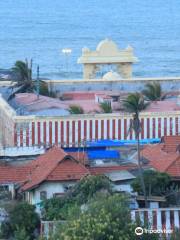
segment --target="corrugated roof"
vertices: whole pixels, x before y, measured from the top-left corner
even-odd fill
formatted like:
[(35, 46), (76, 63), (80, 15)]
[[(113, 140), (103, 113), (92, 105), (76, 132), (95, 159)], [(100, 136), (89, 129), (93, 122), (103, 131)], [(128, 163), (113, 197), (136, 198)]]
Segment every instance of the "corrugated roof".
[(126, 170), (120, 170), (122, 171), (117, 171), (109, 172), (105, 174), (110, 180), (114, 182), (119, 181), (128, 180), (136, 178), (135, 176)]

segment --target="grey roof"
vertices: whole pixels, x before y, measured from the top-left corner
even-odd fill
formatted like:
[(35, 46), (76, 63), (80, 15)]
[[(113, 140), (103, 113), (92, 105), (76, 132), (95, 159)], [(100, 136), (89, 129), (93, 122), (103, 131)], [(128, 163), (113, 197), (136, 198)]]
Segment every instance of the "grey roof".
[(66, 116), (70, 115), (69, 111), (65, 109), (51, 108), (49, 109), (44, 109), (36, 111), (29, 112), (29, 114), (39, 116)]
[(104, 174), (112, 181), (115, 182), (115, 181), (119, 181), (128, 180), (136, 178), (136, 177), (129, 172), (125, 170), (121, 170), (123, 171), (115, 171)]

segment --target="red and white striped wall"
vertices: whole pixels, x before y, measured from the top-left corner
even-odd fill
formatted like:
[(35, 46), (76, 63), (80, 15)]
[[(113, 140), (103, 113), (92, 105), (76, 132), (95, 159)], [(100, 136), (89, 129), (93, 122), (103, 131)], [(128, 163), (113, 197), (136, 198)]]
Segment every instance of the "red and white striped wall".
[[(77, 146), (83, 144), (84, 141), (106, 139), (116, 139), (120, 140), (131, 139), (135, 139), (134, 131), (129, 132), (129, 128), (131, 119), (131, 115), (109, 114), (97, 114), (92, 117), (91, 115), (73, 116), (55, 118), (37, 117), (32, 118), (31, 116), (26, 116), (25, 120), (19, 118), (15, 121), (14, 134), (14, 145), (19, 147), (22, 146), (28, 146), (47, 145), (60, 144), (65, 147), (72, 146)], [(166, 135), (178, 135), (180, 132), (180, 114), (165, 114), (161, 115), (153, 113), (150, 117), (146, 112), (146, 116), (145, 114), (141, 116), (142, 132), (141, 130), (140, 138), (143, 139), (160, 138)]]
[(167, 208), (151, 209), (147, 208), (149, 209), (144, 209), (132, 210), (131, 213), (131, 218), (134, 222), (135, 221), (139, 219), (141, 221), (142, 225), (146, 222), (147, 223), (148, 222), (150, 228), (154, 229), (155, 230), (163, 230), (161, 229), (173, 230), (176, 228), (180, 229), (180, 208)]

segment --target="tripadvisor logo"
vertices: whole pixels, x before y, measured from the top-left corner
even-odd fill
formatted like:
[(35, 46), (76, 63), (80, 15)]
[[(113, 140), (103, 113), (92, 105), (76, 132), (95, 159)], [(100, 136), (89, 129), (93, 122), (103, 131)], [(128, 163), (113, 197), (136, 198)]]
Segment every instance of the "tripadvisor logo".
[(135, 230), (135, 234), (139, 236), (143, 234), (143, 228), (139, 227), (138, 226)]
[(135, 230), (135, 234), (138, 236), (140, 236), (144, 234), (172, 234), (173, 232), (173, 230), (171, 229), (148, 229), (144, 228), (144, 229), (141, 227), (136, 227)]

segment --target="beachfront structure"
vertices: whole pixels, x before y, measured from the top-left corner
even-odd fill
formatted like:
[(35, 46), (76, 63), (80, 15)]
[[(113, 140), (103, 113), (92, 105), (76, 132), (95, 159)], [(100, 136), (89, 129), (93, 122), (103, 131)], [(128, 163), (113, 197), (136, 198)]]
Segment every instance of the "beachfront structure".
[(116, 44), (111, 40), (107, 39), (105, 39), (99, 43), (95, 51), (91, 51), (90, 49), (86, 47), (82, 49), (82, 56), (78, 59), (78, 63), (84, 64), (83, 65), (83, 78), (86, 79), (91, 79), (96, 77), (96, 73), (100, 70), (101, 66), (109, 64), (117, 66), (116, 67), (117, 71), (122, 78), (131, 78), (132, 76), (132, 64), (136, 62), (137, 62), (137, 58), (134, 56), (133, 52), (133, 48), (130, 46), (123, 50), (120, 50)]

